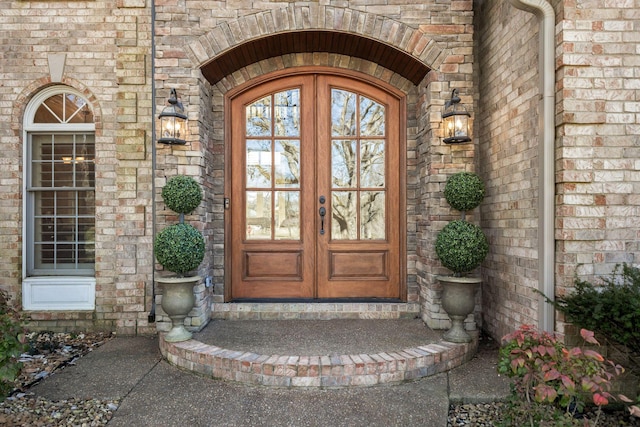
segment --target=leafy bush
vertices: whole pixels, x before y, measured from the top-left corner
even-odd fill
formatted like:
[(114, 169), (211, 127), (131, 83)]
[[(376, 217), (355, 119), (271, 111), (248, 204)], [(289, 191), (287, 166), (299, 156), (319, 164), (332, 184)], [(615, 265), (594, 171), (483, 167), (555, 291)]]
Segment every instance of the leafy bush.
[(437, 236), (435, 246), (437, 256), (445, 267), (454, 272), (454, 276), (460, 276), (473, 270), (480, 265), (488, 253), (488, 240), (480, 227), (464, 220), (464, 212), (478, 206), (484, 197), (485, 193), (484, 185), (480, 178), (477, 174), (468, 172), (459, 172), (449, 177), (445, 186), (444, 193), (446, 199), (453, 208), (463, 212), (463, 219), (453, 221), (446, 225)]
[(444, 193), (445, 198), (451, 207), (460, 211), (468, 211), (473, 209), (480, 205), (485, 195), (485, 188), (483, 182), (477, 174), (468, 172), (459, 172), (449, 177), (445, 186)]
[(13, 383), (20, 372), (21, 364), (17, 361), (20, 354), (26, 350), (25, 330), (23, 324), (22, 318), (14, 308), (10, 306), (7, 294), (0, 289), (0, 400), (3, 400), (13, 388)]
[(476, 225), (463, 220), (455, 220), (446, 225), (437, 236), (435, 245), (436, 253), (438, 257), (444, 266), (452, 271), (457, 275), (471, 271), (480, 265), (489, 252), (488, 240), (480, 227)]
[(177, 213), (188, 214), (192, 212), (198, 207), (201, 202), (203, 197), (201, 187), (192, 177), (182, 175), (178, 175), (169, 179), (162, 191), (162, 197), (167, 207)]
[(169, 226), (162, 230), (156, 237), (154, 248), (156, 257), (159, 263), (166, 269), (179, 275), (182, 275), (197, 268), (204, 258), (205, 244), (203, 236), (196, 228), (189, 224), (180, 223)]
[(640, 353), (640, 289), (640, 269), (624, 264), (616, 266), (611, 276), (601, 279), (603, 283), (600, 287), (576, 278), (575, 285), (575, 292), (565, 297), (559, 297), (554, 301), (550, 301), (558, 310), (564, 313), (569, 321), (581, 327), (593, 330), (612, 340), (624, 345), (635, 353)]
[(182, 214), (190, 213), (202, 202), (202, 191), (199, 184), (191, 177), (178, 175), (171, 178), (163, 189), (162, 196), (165, 203), (169, 208), (181, 214), (179, 224), (171, 225), (157, 234), (154, 243), (155, 256), (158, 261), (165, 269), (181, 276), (197, 268), (204, 258), (205, 244), (203, 236), (195, 227), (183, 223), (184, 218)]
[[(529, 425), (574, 425), (572, 419), (585, 408), (586, 404), (593, 404), (598, 408), (594, 425), (596, 425), (602, 406), (607, 405), (613, 397), (610, 393), (612, 378), (625, 370), (621, 366), (606, 360), (596, 351), (579, 347), (567, 348), (551, 334), (537, 331), (531, 326), (523, 325), (516, 331), (504, 337), (498, 367), (499, 373), (515, 378), (514, 397), (507, 419), (518, 420), (527, 419)], [(581, 336), (590, 345), (599, 345), (592, 332), (582, 328)], [(630, 402), (625, 396), (619, 396), (622, 401)], [(638, 408), (632, 406), (632, 413)]]

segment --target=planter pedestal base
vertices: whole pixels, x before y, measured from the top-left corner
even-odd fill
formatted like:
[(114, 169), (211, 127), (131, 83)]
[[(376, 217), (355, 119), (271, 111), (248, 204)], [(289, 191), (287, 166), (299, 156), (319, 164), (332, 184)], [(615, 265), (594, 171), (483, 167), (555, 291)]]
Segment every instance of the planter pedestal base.
[(163, 287), (163, 295), (161, 303), (162, 308), (172, 321), (172, 328), (164, 337), (165, 341), (170, 342), (176, 342), (185, 341), (191, 339), (192, 335), (184, 326), (184, 320), (192, 309), (195, 303), (195, 298), (193, 292), (193, 286), (197, 284), (201, 279), (200, 275), (190, 277), (162, 277), (156, 278), (157, 283)]
[(464, 325), (464, 321), (469, 314), (472, 313), (475, 307), (475, 296), (478, 286), (481, 282), (481, 278), (467, 277), (439, 276), (437, 278), (443, 286), (442, 297), (441, 299), (443, 308), (451, 320), (452, 326), (449, 330), (444, 333), (443, 338), (447, 341), (455, 343), (467, 343), (472, 341), (472, 337), (465, 331)]

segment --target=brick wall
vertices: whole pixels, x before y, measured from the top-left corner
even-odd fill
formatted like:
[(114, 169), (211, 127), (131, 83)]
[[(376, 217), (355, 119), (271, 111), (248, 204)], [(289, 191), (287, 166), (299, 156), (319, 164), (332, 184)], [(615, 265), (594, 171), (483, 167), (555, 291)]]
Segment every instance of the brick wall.
[[(449, 147), (441, 142), (441, 111), (453, 88), (459, 88), (464, 101), (472, 112), (475, 100), (473, 65), (473, 19), (472, 2), (466, 1), (436, 3), (373, 1), (274, 2), (215, 2), (215, 8), (208, 3), (156, 2), (157, 67), (156, 74), (158, 100), (166, 96), (168, 87), (176, 87), (188, 101), (191, 134), (187, 146), (163, 149), (158, 152), (158, 174), (171, 174), (175, 168), (189, 169), (211, 185), (211, 196), (200, 216), (201, 227), (213, 238), (207, 255), (214, 261), (205, 273), (214, 276), (213, 302), (218, 304), (224, 300), (224, 235), (223, 231), (224, 163), (224, 93), (260, 74), (296, 65), (326, 65), (358, 70), (389, 82), (407, 93), (407, 243), (408, 297), (410, 302), (420, 301), (425, 321), (434, 327), (447, 326), (448, 318), (439, 308), (439, 288), (434, 275), (445, 272), (433, 254), (434, 235), (454, 215), (449, 207), (442, 204), (442, 192), (447, 176), (459, 170), (473, 170), (475, 146)], [(199, 75), (198, 68), (225, 51), (255, 37), (291, 30), (315, 29), (349, 31), (405, 49), (407, 41), (390, 38), (383, 28), (395, 28), (398, 34), (412, 34), (419, 39), (414, 54), (434, 69), (417, 88), (400, 77), (362, 59), (345, 57), (335, 54), (293, 54), (241, 68), (212, 87)], [(206, 211), (214, 221), (204, 221)]]
[(152, 118), (150, 61), (151, 23), (149, 5), (143, 0), (93, 1), (31, 1), (15, 2), (2, 0), (0, 4), (0, 23), (2, 42), (0, 46), (0, 142), (3, 148), (0, 199), (0, 285), (20, 300), (22, 272), (22, 177), (23, 143), (22, 124), (24, 109), (30, 98), (41, 89), (53, 83), (49, 74), (48, 59), (49, 54), (63, 54), (67, 58), (61, 82), (82, 92), (92, 104), (96, 121), (96, 229), (102, 231), (96, 234), (96, 312), (30, 312), (33, 328), (68, 330), (109, 329), (125, 334), (154, 332), (154, 327), (147, 326), (147, 313), (151, 305), (152, 239), (151, 141), (150, 137)]
[[(17, 297), (21, 296), (22, 120), (25, 105), (37, 91), (51, 83), (46, 63), (49, 53), (66, 54), (66, 68), (61, 82), (84, 92), (95, 110), (97, 151), (96, 170), (97, 217), (96, 268), (96, 312), (32, 313), (34, 327), (66, 329), (110, 328), (123, 333), (152, 333), (156, 326), (146, 324), (152, 301), (152, 275), (153, 197), (157, 212), (156, 231), (176, 219), (163, 206), (159, 192), (168, 178), (179, 173), (194, 176), (205, 188), (205, 202), (187, 219), (207, 235), (207, 253), (199, 273), (214, 278), (214, 289), (198, 288), (199, 302), (192, 319), (197, 323), (207, 316), (208, 304), (224, 300), (224, 93), (258, 74), (293, 65), (332, 65), (369, 73), (391, 83), (407, 93), (407, 268), (409, 304), (421, 304), (424, 319), (433, 327), (445, 327), (448, 321), (439, 308), (439, 288), (434, 275), (445, 272), (432, 252), (436, 232), (457, 215), (443, 202), (442, 192), (447, 176), (459, 170), (474, 170), (476, 144), (448, 147), (441, 142), (440, 113), (453, 88), (459, 88), (463, 101), (473, 114), (477, 96), (474, 83), (473, 18), (472, 1), (421, 2), (355, 1), (249, 1), (183, 2), (175, 0), (156, 1), (155, 42), (155, 74), (151, 76), (151, 0), (20, 2), (0, 1), (3, 34), (0, 97), (1, 126), (0, 141), (9, 156), (0, 174), (3, 185), (0, 201), (0, 267), (4, 273), (1, 285)], [(433, 69), (419, 86), (364, 60), (332, 54), (297, 54), (245, 67), (212, 87), (203, 78), (198, 68), (215, 55), (216, 42), (223, 50), (255, 36), (251, 22), (263, 23), (267, 33), (305, 29), (346, 30), (404, 49)], [(154, 146), (150, 136), (156, 115), (164, 107), (170, 88), (176, 88), (188, 111), (190, 131), (187, 145), (180, 147)], [(152, 153), (156, 149), (158, 169), (152, 173)], [(391, 37), (391, 31), (412, 35), (404, 39)], [(156, 84), (155, 95), (151, 91), (151, 78)]]
[[(640, 144), (640, 35), (638, 25), (640, 14), (640, 5), (636, 2), (625, 0), (587, 2), (587, 1), (566, 2), (561, 15), (561, 44), (557, 60), (558, 92), (557, 191), (556, 237), (558, 250), (562, 254), (557, 257), (558, 265), (557, 293), (563, 294), (571, 289), (575, 274), (587, 280), (611, 273), (615, 264), (624, 262), (638, 264), (640, 260)], [(563, 333), (563, 322), (557, 326)]]
[(534, 291), (538, 287), (537, 236), (538, 196), (538, 145), (539, 139), (538, 116), (539, 87), (538, 60), (538, 23), (534, 15), (516, 9), (507, 2), (485, 2), (479, 10), (477, 52), (480, 71), (479, 88), (478, 126), (480, 145), (478, 171), (485, 181), (488, 195), (481, 206), (482, 225), (490, 240), (490, 253), (483, 266), (483, 309), (484, 327), (498, 338), (522, 323), (537, 323), (538, 298)]
[[(575, 276), (590, 280), (597, 276), (609, 274), (617, 262), (636, 263), (640, 261), (638, 238), (640, 229), (639, 217), (640, 121), (638, 95), (640, 68), (637, 24), (640, 13), (636, 3), (629, 1), (563, 2), (555, 1), (557, 42), (556, 57), (556, 205), (555, 213), (556, 263), (555, 275), (556, 293), (561, 295), (571, 291)], [(539, 78), (538, 67), (538, 24), (534, 15), (515, 9), (506, 2), (481, 2), (478, 23), (478, 54), (480, 70), (480, 152), (481, 172), (489, 184), (489, 196), (482, 209), (482, 225), (490, 233), (491, 253), (483, 271), (487, 281), (484, 291), (483, 311), (486, 326), (496, 337), (524, 323), (537, 323), (538, 296), (532, 291), (537, 288), (537, 166)], [(558, 316), (556, 330), (563, 334), (565, 326), (562, 316)]]

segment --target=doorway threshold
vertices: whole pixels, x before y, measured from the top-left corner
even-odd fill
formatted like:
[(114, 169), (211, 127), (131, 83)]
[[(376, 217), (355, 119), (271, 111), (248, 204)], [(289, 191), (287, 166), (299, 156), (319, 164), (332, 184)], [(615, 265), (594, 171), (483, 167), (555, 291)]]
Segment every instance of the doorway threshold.
[(310, 320), (355, 319), (411, 319), (420, 317), (420, 306), (419, 302), (381, 301), (347, 301), (342, 300), (317, 302), (319, 300), (311, 300), (314, 302), (296, 300), (292, 301), (248, 301), (224, 303), (213, 303), (211, 307), (211, 319), (240, 320), (287, 320), (291, 319)]

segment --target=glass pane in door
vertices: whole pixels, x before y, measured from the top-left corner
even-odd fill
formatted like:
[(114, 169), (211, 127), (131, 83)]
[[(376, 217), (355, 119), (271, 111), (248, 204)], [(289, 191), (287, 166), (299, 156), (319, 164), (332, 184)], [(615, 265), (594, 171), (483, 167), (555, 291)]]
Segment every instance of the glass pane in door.
[(300, 89), (289, 89), (261, 98), (246, 106), (245, 147), (245, 221), (246, 225), (245, 238), (249, 240), (300, 240), (300, 175), (301, 171), (300, 152)]
[(386, 140), (385, 135), (386, 118), (385, 107), (376, 101), (356, 93), (334, 88), (331, 92), (331, 174), (332, 178), (331, 217), (331, 238), (335, 240), (384, 240), (386, 236), (386, 178)]

